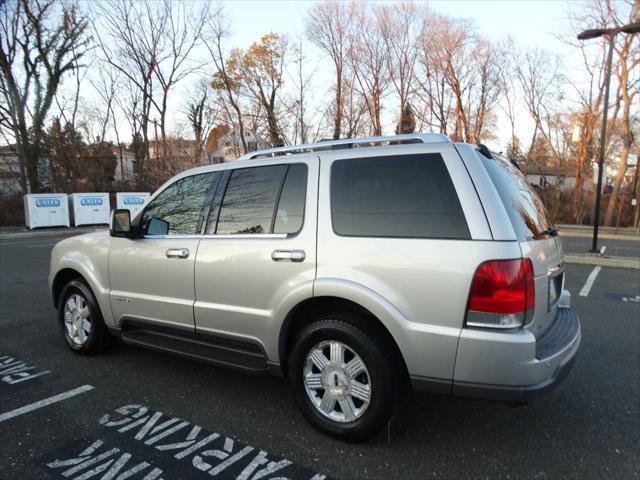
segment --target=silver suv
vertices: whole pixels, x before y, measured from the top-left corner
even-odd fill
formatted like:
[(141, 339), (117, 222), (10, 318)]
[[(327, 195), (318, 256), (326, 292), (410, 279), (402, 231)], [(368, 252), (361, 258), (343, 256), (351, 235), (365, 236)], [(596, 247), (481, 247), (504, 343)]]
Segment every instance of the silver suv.
[(99, 353), (115, 335), (128, 344), (143, 346), (254, 374), (273, 373), (287, 378), (300, 411), (318, 430), (348, 441), (362, 441), (378, 433), (389, 420), (403, 393), (411, 388), (441, 393), (521, 403), (555, 386), (569, 370), (580, 343), (580, 322), (569, 306), (570, 295), (564, 289), (563, 246), (540, 201), (518, 169), (508, 161), (480, 146), (453, 143), (440, 134), (419, 134), (327, 142), (255, 152), (233, 162), (189, 170), (167, 181), (133, 219), (127, 210), (114, 210), (111, 230), (68, 238), (53, 248), (49, 281), (65, 341), (73, 351), (83, 354)]

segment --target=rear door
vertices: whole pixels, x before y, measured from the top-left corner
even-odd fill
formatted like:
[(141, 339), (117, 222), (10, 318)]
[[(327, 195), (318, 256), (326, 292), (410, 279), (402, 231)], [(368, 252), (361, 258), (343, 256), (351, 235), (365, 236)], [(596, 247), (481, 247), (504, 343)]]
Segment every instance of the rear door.
[(564, 265), (562, 252), (558, 245), (558, 239), (546, 231), (552, 225), (542, 201), (529, 184), (525, 177), (513, 164), (503, 157), (493, 154), (491, 159), (479, 153), (485, 167), (504, 205), (520, 245), (523, 257), (531, 260), (534, 269), (536, 298), (534, 318), (529, 327), (536, 337), (540, 337), (551, 324), (562, 289), (564, 277)]
[(277, 346), (279, 326), (289, 309), (301, 300), (311, 297), (316, 266), (316, 207), (319, 161), (317, 156), (302, 156), (295, 163), (281, 164), (282, 160), (254, 161), (226, 172), (227, 179), (215, 194), (205, 234), (199, 245), (195, 269), (196, 299), (194, 308), (196, 332), (233, 336), (237, 339), (263, 345), (269, 358), (277, 358)]

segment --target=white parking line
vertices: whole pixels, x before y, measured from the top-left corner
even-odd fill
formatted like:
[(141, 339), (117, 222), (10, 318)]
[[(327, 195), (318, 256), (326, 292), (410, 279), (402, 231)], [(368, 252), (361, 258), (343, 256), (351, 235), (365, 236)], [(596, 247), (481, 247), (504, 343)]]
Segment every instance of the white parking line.
[(604, 254), (606, 250), (606, 246), (604, 245), (603, 245), (600, 250), (600, 254), (603, 255), (604, 255)]
[(82, 386), (71, 390), (27, 405), (11, 411), (0, 414), (0, 422), (8, 420), (21, 415), (67, 399), (77, 395), (94, 389), (94, 387), (90, 385), (84, 385)]
[(586, 297), (588, 296), (597, 276), (601, 269), (601, 266), (596, 266), (590, 274), (587, 279), (583, 287), (579, 293), (579, 296)]

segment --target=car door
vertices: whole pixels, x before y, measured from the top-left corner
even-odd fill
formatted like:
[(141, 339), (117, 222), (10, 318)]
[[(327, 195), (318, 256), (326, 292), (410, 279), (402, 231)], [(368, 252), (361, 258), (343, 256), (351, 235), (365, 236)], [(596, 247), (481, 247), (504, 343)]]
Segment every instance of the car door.
[(110, 299), (113, 314), (119, 326), (128, 321), (147, 322), (194, 331), (193, 304), (195, 299), (194, 280), (194, 268), (197, 248), (213, 192), (221, 176), (220, 171), (181, 177), (166, 187), (149, 202), (139, 219), (141, 234), (140, 238), (112, 238), (109, 255)]
[(199, 246), (195, 272), (196, 296), (194, 311), (197, 332), (232, 335), (238, 339), (260, 344), (269, 358), (276, 358), (279, 325), (287, 309), (298, 300), (311, 297), (315, 275), (316, 253), (316, 205), (319, 162), (318, 157), (309, 155), (292, 164), (278, 164), (277, 159), (235, 168), (229, 172), (226, 184), (216, 193), (205, 233)]

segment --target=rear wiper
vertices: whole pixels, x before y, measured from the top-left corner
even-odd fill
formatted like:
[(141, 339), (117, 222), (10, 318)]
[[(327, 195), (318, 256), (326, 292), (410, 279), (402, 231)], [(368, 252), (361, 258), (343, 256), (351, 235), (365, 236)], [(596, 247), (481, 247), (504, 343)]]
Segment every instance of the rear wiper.
[(548, 235), (552, 237), (554, 237), (558, 235), (558, 229), (554, 227), (548, 227), (548, 228), (540, 232), (533, 237), (534, 239), (538, 239), (542, 237), (543, 236)]

